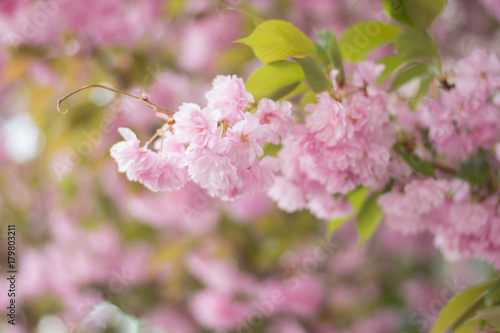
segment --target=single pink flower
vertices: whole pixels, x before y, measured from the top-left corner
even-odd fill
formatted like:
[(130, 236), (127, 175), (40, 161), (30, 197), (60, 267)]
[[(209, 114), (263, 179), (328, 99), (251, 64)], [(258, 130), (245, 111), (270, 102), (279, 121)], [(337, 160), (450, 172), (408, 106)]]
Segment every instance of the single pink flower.
[(208, 107), (220, 111), (221, 119), (228, 121), (233, 124), (242, 119), (244, 111), (248, 104), (254, 102), (254, 98), (250, 93), (246, 91), (243, 80), (234, 75), (232, 76), (224, 76), (218, 75), (213, 81), (211, 90), (205, 95), (208, 102)]
[(219, 119), (219, 112), (213, 110), (209, 108), (201, 109), (198, 105), (191, 103), (184, 103), (174, 115), (175, 122), (173, 126), (175, 135), (180, 142), (189, 143), (190, 148), (200, 148), (205, 146), (212, 145), (218, 140), (217, 132), (217, 123)]
[(306, 111), (312, 113), (306, 117), (306, 127), (315, 135), (317, 139), (324, 142), (328, 146), (333, 146), (343, 139), (348, 139), (352, 138), (354, 131), (354, 127), (349, 118), (347, 111), (341, 103), (335, 100), (327, 93), (321, 93), (318, 97), (318, 104), (308, 104), (305, 109)]
[(228, 157), (224, 156), (209, 148), (202, 148), (188, 152), (184, 161), (188, 167), (189, 175), (193, 181), (208, 191), (211, 196), (220, 198), (223, 200), (227, 200), (231, 199), (231, 194), (235, 188), (237, 188), (240, 182), (237, 172), (237, 168)]
[(285, 136), (291, 128), (291, 127), (295, 122), (295, 118), (293, 118), (291, 109), (292, 105), (289, 101), (275, 102), (266, 98), (259, 100), (259, 102), (255, 116), (257, 116), (261, 125), (268, 124), (273, 135), (267, 140), (277, 145), (279, 142), (279, 138)]

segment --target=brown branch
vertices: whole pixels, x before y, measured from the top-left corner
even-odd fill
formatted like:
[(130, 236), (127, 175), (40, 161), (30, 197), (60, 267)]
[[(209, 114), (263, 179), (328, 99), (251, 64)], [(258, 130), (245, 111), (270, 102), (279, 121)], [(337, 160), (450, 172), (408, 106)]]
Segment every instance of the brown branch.
[(146, 94), (142, 94), (140, 97), (132, 95), (122, 91), (113, 88), (98, 84), (94, 84), (90, 85), (84, 86), (66, 95), (58, 100), (57, 107), (58, 112), (62, 114), (66, 114), (68, 112), (68, 108), (63, 112), (60, 108), (61, 103), (68, 98), (77, 93), (84, 90), (91, 88), (100, 88), (104, 89), (136, 99), (140, 101), (150, 108), (158, 112), (166, 115), (170, 118), (173, 116), (174, 112), (168, 109), (160, 107), (150, 101), (149, 100)]

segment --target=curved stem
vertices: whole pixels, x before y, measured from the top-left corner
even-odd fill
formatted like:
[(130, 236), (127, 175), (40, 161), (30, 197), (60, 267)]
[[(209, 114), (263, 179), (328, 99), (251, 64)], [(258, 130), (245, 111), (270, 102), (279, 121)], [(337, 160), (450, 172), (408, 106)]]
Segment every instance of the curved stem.
[(68, 98), (77, 93), (84, 90), (91, 88), (101, 88), (139, 100), (147, 106), (156, 111), (168, 115), (166, 116), (173, 117), (174, 112), (165, 108), (160, 107), (148, 100), (147, 95), (143, 94), (139, 97), (130, 94), (113, 88), (98, 84), (94, 84), (90, 85), (84, 86), (70, 93), (59, 99), (57, 105), (57, 109), (59, 113), (64, 114), (68, 112), (68, 108), (63, 112), (60, 108), (61, 103)]
[(450, 167), (440, 164), (436, 162), (432, 162), (432, 160), (430, 163), (434, 168), (449, 174), (454, 175), (455, 175), (457, 171), (454, 169)]

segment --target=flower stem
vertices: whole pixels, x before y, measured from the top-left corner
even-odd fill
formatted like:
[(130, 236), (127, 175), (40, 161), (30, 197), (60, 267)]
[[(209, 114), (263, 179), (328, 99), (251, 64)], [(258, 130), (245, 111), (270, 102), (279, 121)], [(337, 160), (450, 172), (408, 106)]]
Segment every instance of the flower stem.
[(58, 112), (62, 114), (66, 114), (68, 112), (67, 108), (65, 111), (61, 111), (60, 106), (63, 101), (75, 94), (83, 90), (91, 88), (100, 88), (104, 89), (136, 99), (140, 101), (150, 108), (158, 112), (166, 115), (170, 118), (173, 116), (174, 112), (165, 108), (158, 106), (150, 101), (149, 100), (146, 94), (142, 94), (140, 97), (136, 96), (130, 94), (113, 88), (98, 84), (94, 84), (90, 85), (84, 86), (66, 95), (58, 100), (57, 107)]

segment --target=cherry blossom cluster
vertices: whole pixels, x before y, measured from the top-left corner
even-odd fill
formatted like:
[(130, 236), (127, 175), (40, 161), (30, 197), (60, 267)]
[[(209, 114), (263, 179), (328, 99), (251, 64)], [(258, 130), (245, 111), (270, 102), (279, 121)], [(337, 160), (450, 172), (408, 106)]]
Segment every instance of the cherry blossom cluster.
[(480, 258), (493, 264), (496, 268), (500, 268), (500, 213), (498, 207), (498, 193), (490, 196), (480, 202), (472, 198), (470, 193), (471, 187), (468, 183), (458, 179), (450, 180), (414, 179), (404, 185), (396, 187), (390, 192), (380, 197), (379, 202), (386, 217), (385, 221), (391, 227), (404, 233), (429, 232), (435, 235), (434, 243), (450, 261), (465, 258)]
[[(360, 186), (377, 186), (387, 180), (387, 170), (390, 162), (391, 150), (394, 140), (392, 126), (389, 120), (388, 102), (387, 95), (375, 86), (375, 80), (384, 68), (371, 62), (362, 62), (354, 68), (350, 84), (345, 84), (340, 87), (335, 84), (333, 96), (327, 92), (319, 94), (317, 103), (308, 104), (305, 108), (306, 114), (304, 122), (295, 125), (292, 131), (283, 139), (283, 147), (279, 154), (282, 167), (274, 185), (268, 193), (278, 204), (281, 209), (290, 212), (306, 208), (318, 217), (324, 219), (331, 219), (349, 214), (351, 207), (344, 197), (337, 194), (344, 194)], [(333, 70), (332, 77), (335, 78), (337, 72)]]
[[(492, 263), (496, 268), (500, 268), (500, 219), (498, 182), (499, 172), (498, 146), (500, 139), (500, 63), (495, 56), (487, 54), (484, 50), (476, 49), (469, 57), (457, 61), (453, 67), (453, 71), (436, 98), (427, 100), (412, 116), (416, 121), (408, 123), (407, 114), (400, 113), (399, 121), (404, 119), (406, 132), (415, 138), (415, 151), (424, 157), (430, 154), (425, 147), (436, 150), (436, 159), (444, 168), (437, 168), (437, 179), (410, 176), (398, 180), (392, 191), (379, 197), (379, 202), (386, 217), (386, 224), (404, 233), (429, 232), (434, 235), (435, 244), (448, 259), (480, 258)], [(486, 180), (478, 184), (462, 179), (456, 178), (452, 171), (459, 169), (461, 163), (474, 158), (481, 151), (482, 158), (488, 162), (490, 170)], [(428, 140), (425, 145), (421, 132), (428, 130)]]
[(258, 159), (264, 155), (263, 145), (269, 142), (278, 143), (281, 137), (295, 120), (291, 115), (291, 103), (285, 102), (279, 103), (264, 99), (259, 102), (256, 113), (249, 112), (249, 103), (255, 102), (253, 96), (246, 91), (242, 80), (234, 76), (217, 76), (213, 82), (213, 88), (206, 94), (207, 104), (204, 108), (192, 103), (184, 103), (160, 132), (162, 138), (154, 143), (155, 150), (148, 149), (148, 144), (141, 147), (138, 139), (131, 130), (124, 128), (119, 129), (125, 141), (118, 143), (111, 148), (111, 154), (118, 163), (120, 172), (126, 172), (128, 179), (140, 182), (153, 191), (168, 191), (181, 189), (189, 179), (207, 191), (209, 195), (226, 201), (240, 196), (262, 191), (273, 185), (274, 174), (279, 168), (279, 160), (269, 156)]
[[(118, 163), (120, 172), (126, 172), (128, 179), (140, 182), (153, 191), (169, 191), (181, 189), (189, 180), (205, 190), (209, 196), (227, 201), (254, 193), (267, 193), (283, 211), (291, 212), (306, 209), (320, 219), (334, 219), (348, 216), (353, 210), (345, 195), (361, 186), (378, 190), (391, 187), (389, 180), (396, 182), (390, 192), (382, 195), (379, 200), (389, 225), (405, 232), (429, 231), (435, 235), (435, 243), (449, 258), (480, 257), (500, 267), (498, 259), (498, 187), (493, 186), (498, 180), (499, 161), (494, 158), (495, 144), (500, 141), (499, 93), (500, 89), (500, 67), (497, 58), (478, 48), (467, 58), (457, 61), (453, 71), (436, 80), (430, 94), (415, 112), (411, 112), (397, 96), (388, 94), (375, 82), (384, 68), (366, 60), (349, 68), (346, 80), (337, 84), (337, 70), (331, 72), (332, 90), (315, 95), (317, 100), (292, 113), (292, 104), (287, 101), (277, 102), (262, 98), (255, 106), (253, 96), (245, 90), (244, 82), (235, 76), (217, 76), (206, 96), (207, 103), (205, 107), (190, 103), (183, 104), (157, 133), (161, 138), (152, 143), (153, 148), (148, 148), (150, 141), (142, 146), (133, 132), (122, 127), (120, 131), (125, 140), (112, 147), (111, 154)], [(481, 153), (487, 158), (492, 173), (483, 184), (457, 178), (460, 165)], [(436, 169), (437, 180), (411, 170), (393, 148), (396, 144), (430, 162)], [(264, 149), (267, 143), (280, 147), (276, 157), (265, 156)]]
[(420, 111), (424, 120), (424, 124), (429, 130), (429, 136), (438, 154), (444, 155), (453, 162), (462, 162), (476, 154), (479, 148), (489, 149), (500, 140), (500, 119), (499, 115), (500, 99), (500, 61), (492, 54), (487, 54), (483, 49), (475, 49), (469, 57), (459, 60), (453, 65), (454, 75), (445, 84), (447, 85), (438, 98), (426, 101)]

